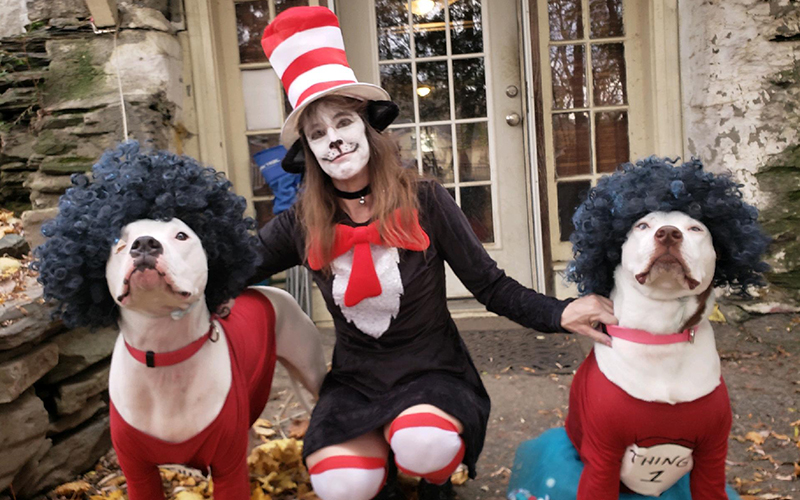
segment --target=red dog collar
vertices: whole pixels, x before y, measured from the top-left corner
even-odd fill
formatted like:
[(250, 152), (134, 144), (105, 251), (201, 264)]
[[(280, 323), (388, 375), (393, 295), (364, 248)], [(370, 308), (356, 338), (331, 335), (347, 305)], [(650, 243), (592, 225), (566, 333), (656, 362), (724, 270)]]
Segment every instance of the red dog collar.
[(679, 333), (667, 334), (655, 334), (642, 330), (627, 328), (614, 325), (606, 325), (607, 332), (610, 336), (636, 343), (650, 345), (662, 345), (686, 342), (693, 344), (697, 327), (691, 327)]
[(206, 341), (210, 339), (214, 342), (218, 339), (218, 334), (212, 340), (212, 334), (215, 333), (215, 324), (213, 319), (207, 333), (203, 336), (189, 344), (179, 349), (173, 351), (161, 353), (156, 353), (152, 351), (143, 351), (133, 347), (125, 341), (125, 346), (134, 359), (149, 367), (162, 367), (174, 365), (182, 362), (188, 359), (200, 350)]

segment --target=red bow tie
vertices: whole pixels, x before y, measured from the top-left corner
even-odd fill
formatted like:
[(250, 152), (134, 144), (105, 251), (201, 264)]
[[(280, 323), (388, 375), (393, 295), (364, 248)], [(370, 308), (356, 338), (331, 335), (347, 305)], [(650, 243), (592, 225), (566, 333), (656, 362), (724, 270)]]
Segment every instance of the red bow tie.
[[(382, 288), (374, 266), (370, 244), (383, 246), (390, 245), (394, 247), (415, 251), (421, 251), (427, 249), (430, 243), (429, 237), (420, 226), (416, 212), (409, 233), (418, 237), (405, 240), (386, 242), (380, 236), (378, 220), (366, 226), (354, 227), (341, 224), (337, 224), (335, 228), (335, 236), (331, 259), (335, 259), (353, 248), (354, 252), (352, 269), (345, 293), (345, 306), (350, 307), (354, 306), (366, 298), (378, 296), (382, 293)], [(327, 264), (320, 256), (318, 251), (312, 247), (308, 256), (309, 267), (314, 270), (319, 270)]]

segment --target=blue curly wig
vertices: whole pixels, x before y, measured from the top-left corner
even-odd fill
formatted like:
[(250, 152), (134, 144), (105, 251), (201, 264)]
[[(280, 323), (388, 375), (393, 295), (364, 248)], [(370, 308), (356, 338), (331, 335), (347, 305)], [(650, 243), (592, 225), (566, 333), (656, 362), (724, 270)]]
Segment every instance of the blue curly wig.
[(747, 295), (747, 287), (764, 285), (762, 274), (770, 267), (761, 259), (771, 240), (762, 231), (757, 221), (758, 212), (754, 207), (744, 202), (738, 185), (728, 175), (716, 175), (703, 171), (701, 161), (694, 159), (679, 166), (667, 158), (650, 157), (635, 164), (627, 163), (619, 167), (618, 171), (599, 180), (596, 187), (592, 188), (573, 216), (575, 230), (570, 239), (573, 245), (574, 260), (567, 267), (567, 279), (577, 284), (580, 294), (594, 293), (608, 296), (613, 288), (613, 273), (621, 261), (621, 248), (634, 222), (652, 211), (680, 211), (703, 223), (710, 231), (717, 256), (713, 286), (728, 286), (736, 293)]
[(84, 326), (95, 327), (114, 325), (118, 318), (118, 309), (106, 285), (105, 268), (111, 248), (126, 225), (140, 219), (166, 220), (177, 218), (186, 223), (199, 237), (208, 258), (208, 281), (206, 289), (206, 302), (212, 313), (242, 290), (258, 265), (257, 238), (248, 231), (255, 228), (254, 219), (243, 217), (247, 202), (231, 190), (232, 185), (223, 174), (202, 166), (194, 159), (162, 151), (141, 151), (138, 142), (129, 142), (106, 152), (92, 170), (92, 181), (84, 174), (73, 174), (71, 186), (60, 199), (58, 216), (44, 225), (41, 232), (49, 239), (35, 250), (34, 268), (40, 272), (39, 280), (44, 286), (45, 298), (57, 300), (57, 315), (70, 327)]

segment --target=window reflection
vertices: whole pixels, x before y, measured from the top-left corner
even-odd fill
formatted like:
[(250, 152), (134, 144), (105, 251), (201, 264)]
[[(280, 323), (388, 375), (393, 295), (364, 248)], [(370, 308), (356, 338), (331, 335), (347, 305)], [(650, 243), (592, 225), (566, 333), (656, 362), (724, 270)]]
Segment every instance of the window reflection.
[(481, 2), (478, 0), (450, 0), (449, 13), (451, 28), (451, 47), (452, 53), (457, 54), (478, 53), (483, 51), (482, 17)]
[(611, 43), (607, 44), (591, 44), (592, 58), (593, 96), (595, 106), (603, 106), (627, 104), (626, 79), (626, 73), (624, 47), (622, 43)]
[(590, 0), (589, 6), (590, 16), (590, 35), (592, 39), (624, 36), (623, 9), (623, 0)]
[(237, 34), (240, 58), (240, 63), (262, 62), (266, 62), (267, 60), (260, 43), (262, 34), (269, 21), (269, 0), (259, 0), (257, 1), (245, 2), (235, 4), (237, 27)]
[(403, 0), (375, 0), (375, 8), (378, 31), (378, 37), (379, 59), (384, 60), (410, 58), (409, 24), (407, 1)]
[(559, 109), (581, 108), (586, 106), (586, 83), (584, 49), (584, 45), (564, 45), (550, 47), (550, 64), (552, 73), (553, 107)]
[(582, 9), (581, 0), (549, 0), (548, 5), (548, 12), (550, 31), (550, 39), (554, 41), (567, 40), (573, 40), (583, 38), (583, 32)]

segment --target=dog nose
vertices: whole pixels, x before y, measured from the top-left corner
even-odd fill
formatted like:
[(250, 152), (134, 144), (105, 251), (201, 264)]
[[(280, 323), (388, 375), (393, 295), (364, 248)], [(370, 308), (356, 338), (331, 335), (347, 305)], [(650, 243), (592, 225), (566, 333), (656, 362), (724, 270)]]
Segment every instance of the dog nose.
[(681, 242), (682, 238), (682, 232), (677, 228), (673, 226), (662, 226), (656, 231), (655, 236), (656, 241), (667, 247), (675, 245)]
[(147, 256), (155, 257), (163, 253), (163, 248), (160, 242), (156, 239), (150, 236), (141, 236), (134, 241), (131, 247), (130, 255), (135, 258)]

